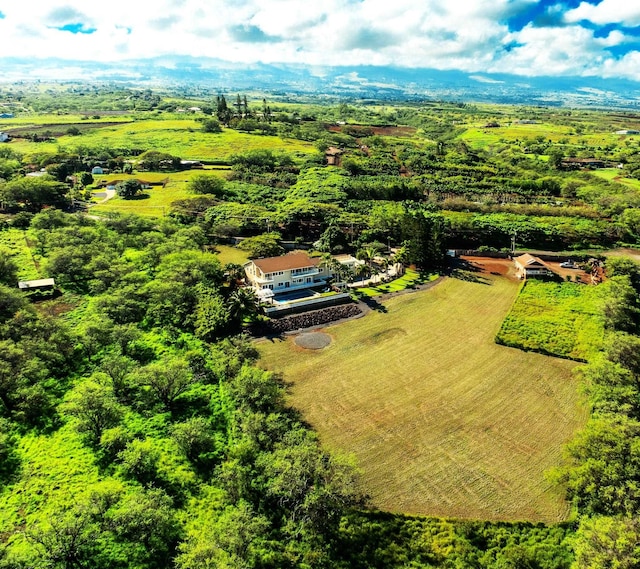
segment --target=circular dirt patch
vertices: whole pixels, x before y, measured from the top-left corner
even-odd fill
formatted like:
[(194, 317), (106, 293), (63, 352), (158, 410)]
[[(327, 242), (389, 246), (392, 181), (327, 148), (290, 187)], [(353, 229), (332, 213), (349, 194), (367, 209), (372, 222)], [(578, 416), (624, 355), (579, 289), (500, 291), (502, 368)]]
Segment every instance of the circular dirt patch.
[(332, 340), (328, 334), (320, 332), (309, 332), (298, 335), (294, 340), (296, 345), (303, 348), (316, 350), (324, 348), (330, 344)]

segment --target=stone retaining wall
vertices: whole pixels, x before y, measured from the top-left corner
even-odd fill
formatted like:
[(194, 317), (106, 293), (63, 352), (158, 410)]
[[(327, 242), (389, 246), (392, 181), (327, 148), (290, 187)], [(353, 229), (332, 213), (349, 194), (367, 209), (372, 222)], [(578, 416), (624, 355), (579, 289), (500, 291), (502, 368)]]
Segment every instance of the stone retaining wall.
[(272, 320), (252, 326), (250, 332), (256, 336), (279, 334), (295, 330), (313, 327), (326, 324), (347, 318), (351, 318), (362, 314), (361, 308), (355, 304), (343, 304), (345, 305), (334, 306), (292, 315)]

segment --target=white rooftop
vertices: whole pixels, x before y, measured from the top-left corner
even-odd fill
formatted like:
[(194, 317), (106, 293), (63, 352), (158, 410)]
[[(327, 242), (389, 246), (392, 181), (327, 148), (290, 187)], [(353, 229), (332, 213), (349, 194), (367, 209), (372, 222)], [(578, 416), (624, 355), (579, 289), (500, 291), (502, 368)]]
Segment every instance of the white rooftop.
[(41, 279), (28, 281), (22, 281), (18, 282), (18, 288), (22, 290), (32, 289), (33, 288), (37, 288), (50, 287), (55, 286), (55, 280), (52, 278), (45, 279)]

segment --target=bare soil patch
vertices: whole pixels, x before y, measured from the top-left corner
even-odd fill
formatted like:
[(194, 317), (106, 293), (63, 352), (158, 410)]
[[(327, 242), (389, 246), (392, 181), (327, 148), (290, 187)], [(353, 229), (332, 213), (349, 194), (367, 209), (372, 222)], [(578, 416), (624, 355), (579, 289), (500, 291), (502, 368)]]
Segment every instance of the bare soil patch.
[[(515, 266), (513, 260), (507, 259), (487, 257), (465, 256), (461, 256), (459, 259), (468, 264), (470, 269), (477, 271), (477, 274), (485, 276), (490, 275), (507, 277), (509, 280), (519, 281), (515, 274)], [(587, 284), (591, 283), (590, 274), (581, 269), (564, 268), (560, 266), (560, 262), (545, 261), (552, 271), (559, 275), (564, 281), (568, 276), (572, 279)]]
[(517, 281), (514, 264), (511, 259), (507, 259), (488, 257), (462, 256), (459, 259), (470, 266), (471, 270), (475, 270), (480, 274), (486, 276), (490, 275), (507, 277), (511, 280)]
[[(404, 126), (395, 126), (391, 125), (385, 126), (351, 125), (349, 125), (358, 128), (366, 129), (372, 132), (373, 135), (384, 136), (407, 137), (411, 137), (416, 133), (416, 129), (414, 127)], [(341, 132), (342, 127), (338, 125), (331, 125), (326, 129), (332, 132)]]

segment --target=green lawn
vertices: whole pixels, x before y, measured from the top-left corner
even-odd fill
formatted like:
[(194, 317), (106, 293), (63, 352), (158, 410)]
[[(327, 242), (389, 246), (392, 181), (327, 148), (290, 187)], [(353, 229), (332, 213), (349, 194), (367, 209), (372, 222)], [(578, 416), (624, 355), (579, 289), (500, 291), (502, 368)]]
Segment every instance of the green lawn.
[(496, 341), (505, 345), (582, 361), (588, 361), (601, 348), (604, 332), (603, 323), (599, 317), (600, 309), (600, 296), (598, 287), (566, 282), (559, 283), (530, 280), (523, 283), (520, 293), (496, 336)]
[(375, 297), (386, 293), (397, 292), (414, 287), (425, 282), (436, 280), (439, 274), (432, 274), (425, 276), (420, 275), (417, 271), (411, 269), (407, 269), (404, 275), (387, 283), (380, 284), (380, 285), (358, 288), (354, 291), (358, 296)]
[[(157, 182), (168, 179), (168, 183), (164, 186), (153, 186), (132, 199), (123, 199), (117, 196), (104, 203), (91, 208), (91, 213), (98, 215), (107, 214), (111, 212), (128, 213), (134, 213), (139, 215), (160, 217), (168, 214), (171, 208), (171, 203), (178, 200), (196, 197), (196, 194), (191, 193), (187, 187), (190, 180), (193, 176), (205, 173), (211, 175), (224, 176), (225, 172), (220, 170), (193, 170), (175, 173), (149, 172), (141, 172), (129, 175), (119, 174), (101, 175), (95, 176), (96, 184), (103, 181), (110, 182), (134, 178), (150, 182)], [(96, 192), (100, 192), (99, 188)]]
[(393, 298), (384, 303), (385, 311), (373, 311), (363, 318), (326, 328), (334, 342), (321, 351), (307, 351), (297, 347), (291, 337), (258, 343), (263, 367), (282, 373), (285, 381), (292, 383), (290, 400), (319, 433), (323, 442), (333, 450), (354, 454), (363, 473), (362, 490), (371, 496), (372, 505), (386, 511), (461, 518), (555, 522), (568, 518), (570, 510), (559, 489), (552, 486), (544, 472), (561, 462), (563, 446), (587, 419), (572, 371), (576, 363), (496, 345), (493, 339), (518, 293), (518, 283), (491, 275), (484, 283), (447, 278), (429, 290)]
[(34, 523), (48, 523), (52, 513), (60, 511), (62, 507), (75, 505), (90, 487), (95, 487), (99, 479), (99, 471), (91, 453), (71, 427), (66, 426), (50, 435), (27, 435), (22, 438), (20, 449), (22, 472), (17, 484), (4, 486), (0, 492), (0, 531), (4, 535), (9, 536), (13, 554), (18, 556), (22, 547), (27, 548), (31, 547), (24, 541), (28, 539), (23, 532), (17, 532), (16, 528), (24, 527), (27, 523), (32, 528)]
[(215, 251), (222, 265), (230, 263), (240, 264), (241, 265), (249, 261), (249, 259), (246, 252), (232, 246), (224, 245), (215, 245)]

